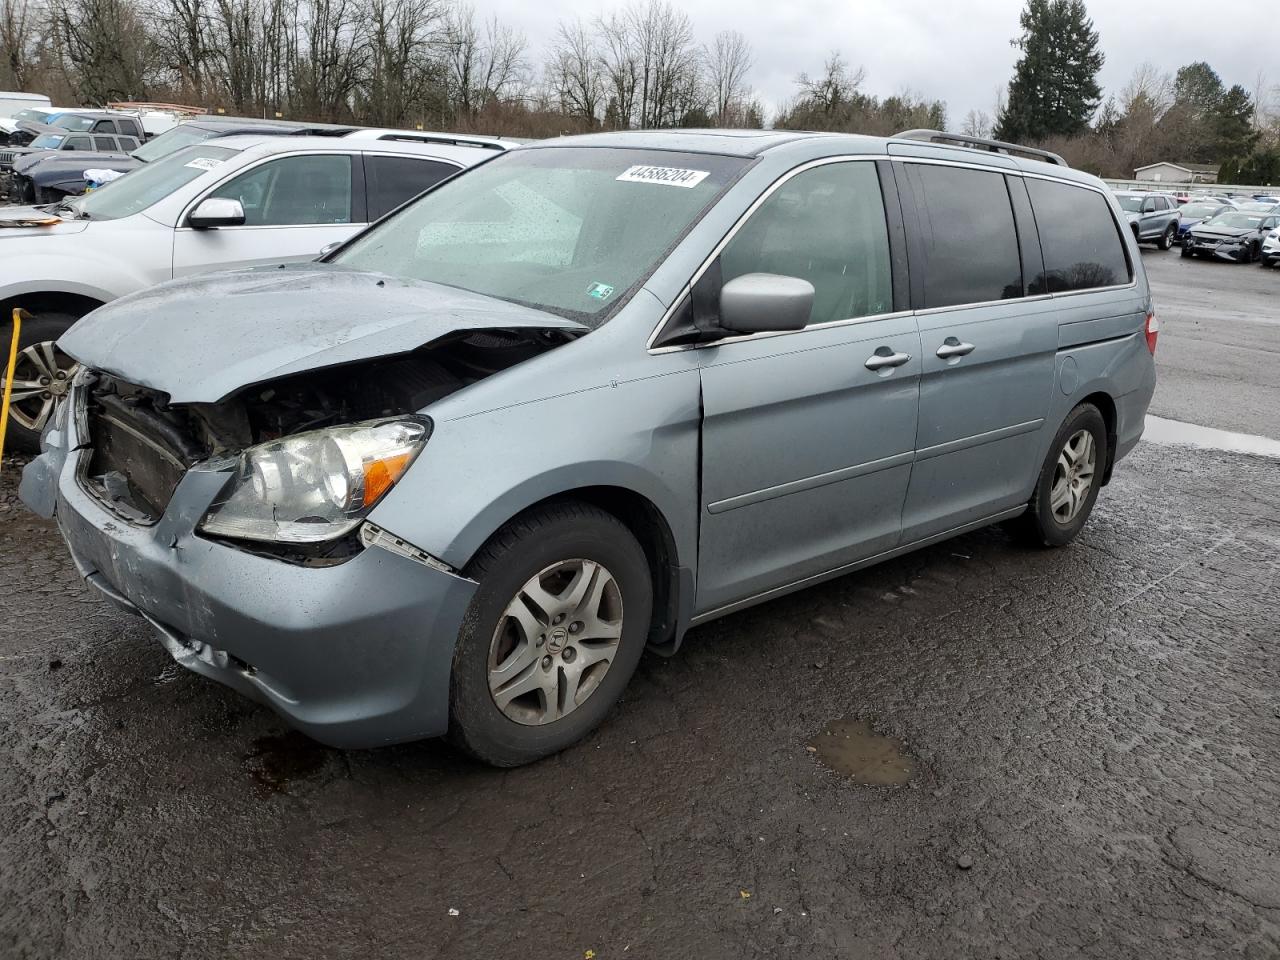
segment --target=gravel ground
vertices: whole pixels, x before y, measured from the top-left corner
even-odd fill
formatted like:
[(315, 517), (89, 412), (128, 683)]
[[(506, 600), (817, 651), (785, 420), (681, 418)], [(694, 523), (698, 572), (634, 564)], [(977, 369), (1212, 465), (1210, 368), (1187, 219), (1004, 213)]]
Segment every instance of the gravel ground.
[[(1280, 463), (1260, 458), (1146, 444), (1120, 466), (1079, 542), (1061, 551), (1025, 551), (996, 529), (980, 532), (696, 629), (676, 659), (647, 658), (611, 721), (579, 747), (532, 767), (500, 773), (472, 765), (437, 742), (366, 752), (329, 751), (287, 731), (269, 712), (175, 667), (144, 625), (97, 600), (79, 580), (51, 526), (20, 509), (9, 465), (0, 478), (0, 958), (662, 958), (847, 957), (1172, 958), (1280, 956), (1280, 622)], [(1236, 390), (1172, 374), (1188, 391), (1152, 409), (1170, 417), (1213, 392), (1211, 425), (1242, 430), (1277, 374), (1253, 365)], [(905, 786), (861, 785), (828, 766), (860, 748), (909, 773)], [(1189, 356), (1177, 342), (1193, 319), (1170, 306), (1160, 351)], [(1246, 274), (1223, 265), (1189, 264), (1233, 284)], [(1280, 352), (1280, 328), (1241, 319), (1236, 326), (1277, 331), (1261, 348)], [(832, 749), (829, 729), (850, 736), (851, 750)]]

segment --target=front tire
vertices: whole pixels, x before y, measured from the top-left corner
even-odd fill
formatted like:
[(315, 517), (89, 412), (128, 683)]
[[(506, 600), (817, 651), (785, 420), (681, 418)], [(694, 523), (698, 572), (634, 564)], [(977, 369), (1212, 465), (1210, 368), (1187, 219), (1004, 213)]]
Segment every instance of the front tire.
[(628, 683), (645, 648), (652, 610), (652, 586), (646, 554), (625, 525), (614, 516), (585, 502), (567, 501), (539, 508), (507, 524), (491, 538), (465, 572), (480, 584), (461, 629), (454, 657), (451, 682), (449, 739), (461, 750), (482, 761), (501, 768), (522, 765), (562, 750), (583, 738), (604, 719)]
[(1189, 245), (1191, 241), (1190, 241), (1189, 237), (1184, 243), (1181, 250), (1181, 256), (1184, 258), (1192, 258), (1194, 255), (1193, 251)]
[(1071, 542), (1085, 525), (1096, 501), (1107, 465), (1108, 451), (1106, 425), (1100, 411), (1091, 404), (1081, 404), (1070, 413), (1055, 437), (1039, 476), (1034, 494), (1025, 513), (1014, 520), (1010, 528), (1022, 542), (1041, 547), (1059, 547)]
[(1167, 251), (1173, 246), (1177, 231), (1177, 225), (1171, 222), (1164, 231), (1158, 244), (1160, 250)]
[[(73, 315), (49, 312), (28, 318), (22, 326), (7, 428), (6, 447), (28, 453), (38, 453), (40, 436), (57, 400), (66, 394), (76, 365), (70, 358), (56, 349), (54, 343), (78, 318)], [(3, 386), (8, 354), (6, 335), (4, 348), (0, 353), (0, 390)], [(0, 320), (7, 329), (9, 317)]]

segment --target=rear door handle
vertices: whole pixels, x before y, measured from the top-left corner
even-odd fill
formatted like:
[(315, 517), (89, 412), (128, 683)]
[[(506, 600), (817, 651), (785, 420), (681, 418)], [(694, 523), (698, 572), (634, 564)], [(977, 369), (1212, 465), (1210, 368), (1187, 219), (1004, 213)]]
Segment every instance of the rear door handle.
[(938, 357), (944, 359), (950, 359), (965, 356), (972, 352), (975, 348), (974, 344), (962, 342), (957, 337), (947, 337), (935, 353)]
[(869, 370), (874, 371), (901, 366), (909, 362), (911, 358), (910, 354), (892, 352), (886, 347), (881, 347), (870, 357), (865, 362), (865, 367)]

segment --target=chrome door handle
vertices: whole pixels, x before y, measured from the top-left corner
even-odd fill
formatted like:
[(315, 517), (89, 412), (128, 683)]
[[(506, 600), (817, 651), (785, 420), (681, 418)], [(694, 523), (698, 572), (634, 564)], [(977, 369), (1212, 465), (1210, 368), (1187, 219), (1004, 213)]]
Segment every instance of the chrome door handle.
[(961, 357), (969, 354), (975, 349), (975, 345), (970, 343), (960, 341), (954, 337), (948, 337), (937, 350), (936, 354), (939, 358), (946, 359)]
[(900, 353), (880, 352), (880, 350), (888, 351), (883, 347), (865, 361), (865, 366), (868, 370), (877, 371), (882, 369), (898, 367), (909, 362), (911, 358), (910, 354)]

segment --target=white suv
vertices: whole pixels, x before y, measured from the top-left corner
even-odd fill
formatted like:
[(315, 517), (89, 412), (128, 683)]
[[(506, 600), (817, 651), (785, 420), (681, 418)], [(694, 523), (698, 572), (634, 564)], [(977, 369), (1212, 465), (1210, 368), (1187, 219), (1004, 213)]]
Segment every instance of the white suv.
[(23, 326), (22, 351), (15, 371), (10, 433), (20, 447), (33, 448), (55, 402), (64, 391), (70, 362), (55, 356), (51, 343), (82, 315), (115, 298), (169, 279), (224, 268), (313, 259), (326, 247), (346, 240), (367, 225), (444, 178), (500, 153), (506, 144), (315, 137), (231, 136), (197, 144), (152, 162), (98, 191), (47, 208), (0, 208), (0, 325), (5, 326), (14, 306), (33, 315)]

